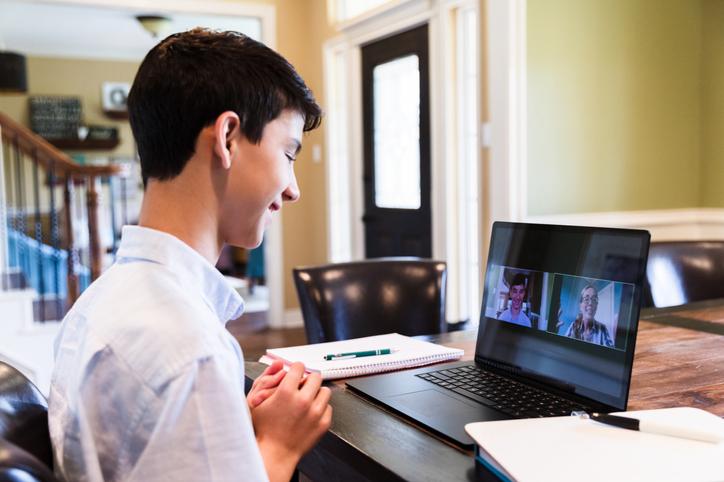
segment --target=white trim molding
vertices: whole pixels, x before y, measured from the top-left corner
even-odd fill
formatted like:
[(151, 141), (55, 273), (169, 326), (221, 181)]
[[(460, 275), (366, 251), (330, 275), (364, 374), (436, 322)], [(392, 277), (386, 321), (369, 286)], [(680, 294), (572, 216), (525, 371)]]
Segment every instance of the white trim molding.
[(284, 311), (283, 324), (280, 328), (287, 328), (285, 329), (303, 327), (304, 325), (303, 317), (301, 309), (296, 308), (294, 309), (288, 309)]
[(651, 234), (653, 241), (698, 240), (724, 240), (724, 208), (687, 208), (681, 209), (632, 211), (563, 214), (538, 216), (530, 216), (525, 219), (526, 222), (573, 225), (615, 227), (647, 229)]
[[(484, 181), (489, 220), (502, 220), (519, 221), (525, 217), (527, 202), (527, 129), (526, 26), (526, 0), (487, 0), (486, 17), (488, 89), (487, 121), (483, 129), (490, 134), (482, 136), (489, 151), (489, 178)], [(483, 236), (488, 237), (487, 229)]]
[(434, 0), (391, 0), (363, 14), (353, 18), (336, 24), (335, 28), (349, 39), (359, 40), (363, 43), (382, 38), (385, 34), (380, 35), (380, 32), (392, 33), (409, 28), (410, 20), (420, 16), (428, 17)]

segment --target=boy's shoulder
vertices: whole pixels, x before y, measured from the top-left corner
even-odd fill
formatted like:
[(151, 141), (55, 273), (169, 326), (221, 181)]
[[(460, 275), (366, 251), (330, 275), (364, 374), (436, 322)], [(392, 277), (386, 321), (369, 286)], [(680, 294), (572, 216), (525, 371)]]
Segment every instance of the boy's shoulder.
[(65, 323), (83, 325), (83, 335), (79, 338), (92, 338), (94, 343), (84, 345), (91, 350), (104, 350), (112, 354), (150, 385), (157, 386), (178, 375), (198, 361), (215, 356), (236, 356), (235, 349), (225, 328), (205, 302), (201, 293), (195, 293), (182, 285), (164, 266), (152, 263), (116, 264), (86, 290), (66, 318)]

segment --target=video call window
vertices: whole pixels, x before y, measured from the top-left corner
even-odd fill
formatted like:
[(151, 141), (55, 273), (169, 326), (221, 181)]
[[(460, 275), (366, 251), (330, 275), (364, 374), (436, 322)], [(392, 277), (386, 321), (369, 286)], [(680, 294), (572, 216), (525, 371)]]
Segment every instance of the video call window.
[(634, 284), (554, 273), (550, 273), (496, 265), (491, 265), (486, 281), (488, 285), (488, 298), (485, 305), (485, 316), (512, 324), (544, 331), (554, 335), (623, 351), (632, 314)]
[(530, 270), (525, 270), (501, 266), (493, 266), (487, 280), (493, 284), (488, 291), (489, 297), (486, 303), (486, 316), (517, 325), (539, 329), (545, 329), (546, 325), (543, 314), (546, 307), (542, 302), (545, 298), (541, 295), (545, 290), (548, 274)]
[(558, 335), (602, 346), (624, 350), (625, 333), (630, 323), (632, 308), (634, 285), (606, 280), (600, 280), (568, 275), (555, 274), (552, 300), (548, 317), (548, 331)]

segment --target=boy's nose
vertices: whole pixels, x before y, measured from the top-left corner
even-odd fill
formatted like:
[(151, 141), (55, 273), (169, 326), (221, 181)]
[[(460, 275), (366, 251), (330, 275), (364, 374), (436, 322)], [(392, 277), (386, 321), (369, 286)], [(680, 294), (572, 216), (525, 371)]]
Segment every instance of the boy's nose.
[(290, 202), (296, 202), (300, 196), (300, 192), (294, 172), (292, 171), (290, 183), (282, 194), (283, 200)]

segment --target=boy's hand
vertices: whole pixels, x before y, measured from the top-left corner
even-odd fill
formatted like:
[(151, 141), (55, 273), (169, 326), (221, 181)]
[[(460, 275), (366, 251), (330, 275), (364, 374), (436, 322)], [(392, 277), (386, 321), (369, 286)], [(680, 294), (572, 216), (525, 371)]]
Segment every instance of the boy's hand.
[(252, 387), (247, 396), (247, 401), (251, 411), (269, 397), (274, 391), (286, 374), (283, 369), (284, 365), (281, 361), (276, 360), (272, 364), (268, 366), (260, 376), (256, 378), (252, 385)]
[(317, 373), (309, 374), (304, 381), (304, 365), (295, 362), (268, 398), (254, 408), (251, 412), (257, 440), (270, 480), (289, 480), (299, 460), (318, 440), (327, 430), (331, 424), (332, 408), (329, 404), (331, 393), (329, 388), (321, 386), (321, 376)]

